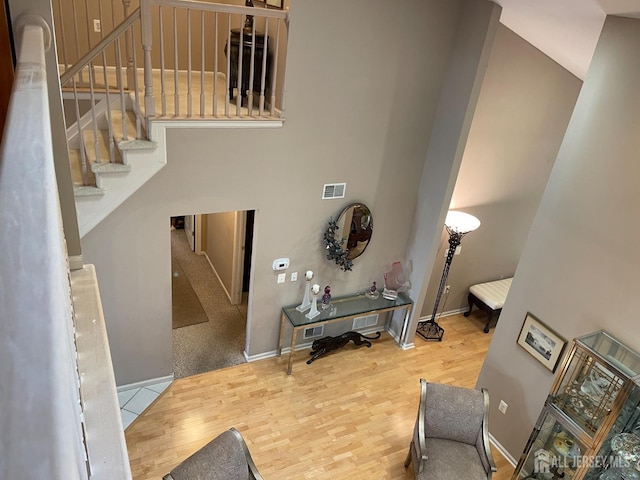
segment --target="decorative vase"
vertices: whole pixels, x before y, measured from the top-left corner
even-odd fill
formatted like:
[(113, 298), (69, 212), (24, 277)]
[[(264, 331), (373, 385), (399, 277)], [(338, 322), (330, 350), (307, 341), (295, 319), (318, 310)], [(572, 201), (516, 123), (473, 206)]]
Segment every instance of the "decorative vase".
[(367, 297), (371, 299), (377, 299), (380, 295), (377, 289), (377, 284), (374, 280), (370, 288), (365, 292)]
[(310, 310), (305, 316), (310, 319), (312, 319), (319, 315), (320, 313), (317, 308), (317, 297), (320, 291), (320, 287), (318, 284), (314, 284), (311, 288), (311, 293), (313, 297)]
[(299, 312), (303, 312), (311, 307), (310, 293), (311, 287), (311, 280), (313, 277), (313, 272), (309, 270), (305, 274), (306, 283), (305, 287), (305, 291), (302, 303), (296, 308)]
[(321, 305), (322, 310), (323, 310), (327, 309), (330, 305), (331, 299), (331, 290), (329, 285), (327, 285), (324, 289), (324, 295), (322, 296)]

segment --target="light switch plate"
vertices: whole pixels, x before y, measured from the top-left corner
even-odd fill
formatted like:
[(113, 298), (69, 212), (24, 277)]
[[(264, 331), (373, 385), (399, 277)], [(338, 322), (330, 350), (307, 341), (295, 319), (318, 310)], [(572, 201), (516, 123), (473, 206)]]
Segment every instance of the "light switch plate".
[(285, 283), (286, 279), (286, 273), (280, 273), (282, 274), (278, 274), (277, 281), (278, 284)]
[(278, 258), (273, 261), (272, 266), (272, 267), (274, 271), (283, 270), (287, 269), (289, 266), (289, 258)]

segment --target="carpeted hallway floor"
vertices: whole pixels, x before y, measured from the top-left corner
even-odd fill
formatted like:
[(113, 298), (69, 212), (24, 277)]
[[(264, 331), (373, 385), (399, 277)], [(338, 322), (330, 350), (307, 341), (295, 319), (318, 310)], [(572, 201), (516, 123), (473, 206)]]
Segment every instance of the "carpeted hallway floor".
[[(173, 365), (175, 378), (182, 378), (247, 362), (243, 353), (245, 345), (247, 309), (246, 294), (241, 305), (231, 305), (208, 261), (203, 255), (197, 255), (190, 250), (184, 230), (178, 229), (171, 232), (172, 246), (172, 264), (178, 265), (188, 280), (198, 300), (208, 319), (206, 322), (173, 329)], [(177, 318), (178, 323), (190, 323)], [(190, 311), (182, 307), (181, 312)]]

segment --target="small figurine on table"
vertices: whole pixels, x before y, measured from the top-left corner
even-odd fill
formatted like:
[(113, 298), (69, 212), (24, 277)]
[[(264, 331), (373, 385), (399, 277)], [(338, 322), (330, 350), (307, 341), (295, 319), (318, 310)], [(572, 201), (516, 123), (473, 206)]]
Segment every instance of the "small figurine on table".
[(366, 295), (371, 299), (375, 299), (379, 297), (379, 293), (377, 290), (377, 285), (376, 281), (373, 281), (371, 287), (366, 291)]
[(322, 308), (323, 310), (329, 307), (330, 306), (331, 298), (331, 290), (329, 285), (326, 285), (324, 289), (324, 294), (322, 297)]

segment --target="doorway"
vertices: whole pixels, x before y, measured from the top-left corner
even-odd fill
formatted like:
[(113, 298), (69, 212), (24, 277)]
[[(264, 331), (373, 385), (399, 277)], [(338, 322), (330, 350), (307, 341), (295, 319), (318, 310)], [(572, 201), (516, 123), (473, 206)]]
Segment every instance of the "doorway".
[(189, 214), (171, 218), (171, 244), (173, 369), (175, 378), (182, 378), (247, 362), (244, 355), (246, 337), (250, 278), (255, 211), (236, 211), (232, 212)]

